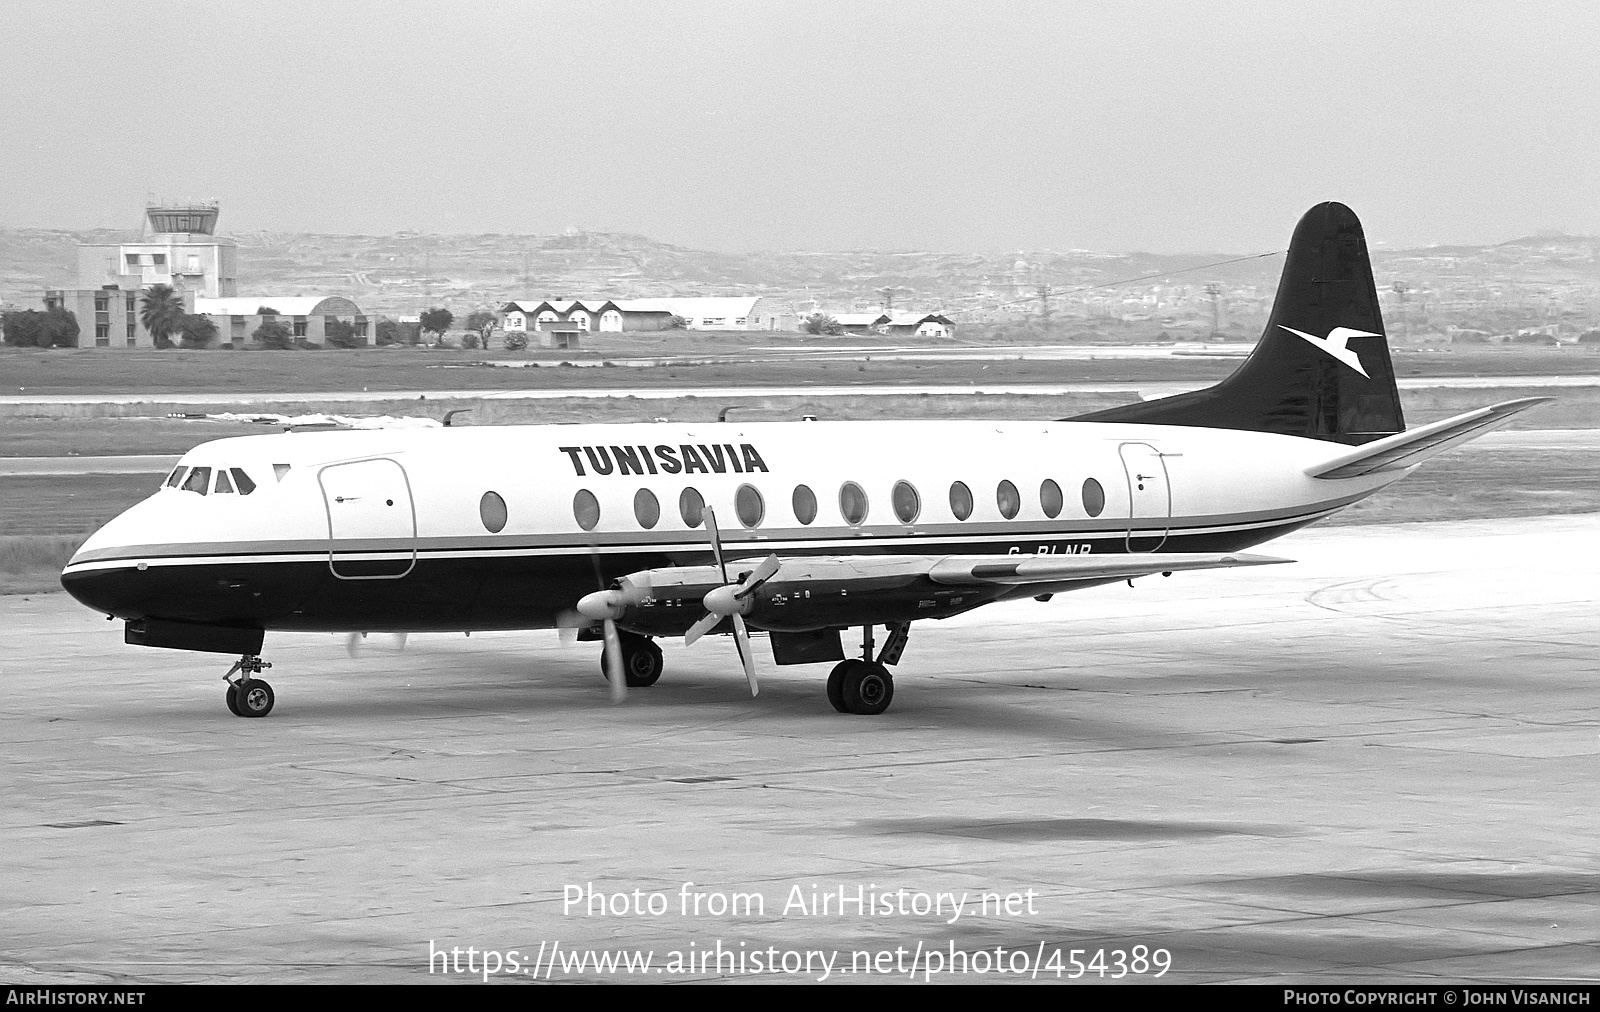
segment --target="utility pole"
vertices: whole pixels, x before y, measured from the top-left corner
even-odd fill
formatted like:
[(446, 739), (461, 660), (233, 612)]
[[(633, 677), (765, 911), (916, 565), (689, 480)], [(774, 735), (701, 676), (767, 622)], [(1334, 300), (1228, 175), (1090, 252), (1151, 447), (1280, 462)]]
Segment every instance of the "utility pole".
[(1040, 301), (1039, 316), (1042, 330), (1048, 334), (1050, 327), (1050, 318), (1051, 310), (1049, 301), (1051, 293), (1049, 283), (1040, 281), (1037, 292)]
[(1222, 293), (1222, 285), (1212, 282), (1205, 285), (1205, 291), (1211, 298), (1213, 314), (1213, 326), (1210, 336), (1213, 340), (1220, 339), (1220, 297)]
[(1402, 282), (1394, 282), (1391, 289), (1396, 293), (1400, 304), (1400, 314), (1404, 341), (1409, 342), (1409, 323), (1406, 310), (1407, 294), (1410, 290), (1409, 286)]

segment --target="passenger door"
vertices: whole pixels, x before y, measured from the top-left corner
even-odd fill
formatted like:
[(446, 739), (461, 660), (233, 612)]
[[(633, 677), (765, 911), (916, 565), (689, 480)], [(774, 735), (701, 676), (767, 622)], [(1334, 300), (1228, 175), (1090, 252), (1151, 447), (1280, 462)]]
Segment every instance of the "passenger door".
[(407, 475), (400, 463), (387, 457), (325, 466), (318, 474), (328, 516), (330, 571), (339, 579), (398, 579), (407, 575), (415, 565), (417, 532), (415, 510)]
[(1171, 513), (1171, 492), (1168, 474), (1162, 453), (1153, 446), (1145, 443), (1125, 443), (1119, 448), (1128, 483), (1130, 512), (1127, 546), (1128, 552), (1155, 552), (1166, 541)]

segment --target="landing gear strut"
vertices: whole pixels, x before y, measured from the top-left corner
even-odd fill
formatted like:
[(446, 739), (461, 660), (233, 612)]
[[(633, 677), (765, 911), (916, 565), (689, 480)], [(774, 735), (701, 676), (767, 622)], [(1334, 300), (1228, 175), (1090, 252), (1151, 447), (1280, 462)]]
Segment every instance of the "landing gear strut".
[[(619, 630), (618, 634), (626, 687), (634, 688), (653, 685), (661, 676), (664, 666), (662, 650), (648, 637)], [(604, 650), (600, 662), (602, 675), (609, 681), (611, 676)]]
[(904, 649), (909, 634), (909, 623), (898, 623), (888, 627), (889, 635), (875, 660), (873, 656), (874, 639), (872, 626), (863, 626), (863, 659), (843, 661), (831, 671), (827, 684), (827, 695), (830, 703), (838, 712), (865, 715), (882, 714), (893, 700), (894, 683), (887, 666), (897, 663)]
[(228, 684), (225, 699), (229, 709), (235, 716), (257, 718), (270, 714), (275, 702), (275, 695), (269, 683), (253, 676), (272, 666), (269, 662), (264, 662), (258, 655), (246, 654), (236, 661), (223, 678)]

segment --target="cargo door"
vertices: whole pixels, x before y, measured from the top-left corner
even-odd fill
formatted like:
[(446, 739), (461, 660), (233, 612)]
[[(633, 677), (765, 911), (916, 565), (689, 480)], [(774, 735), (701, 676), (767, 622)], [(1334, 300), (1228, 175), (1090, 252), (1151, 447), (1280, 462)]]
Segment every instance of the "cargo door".
[(340, 579), (398, 579), (407, 575), (415, 565), (417, 532), (414, 505), (406, 471), (396, 460), (380, 458), (325, 466), (318, 477), (327, 510), (329, 538), (329, 569)]
[(1168, 534), (1172, 500), (1168, 474), (1163, 456), (1154, 446), (1144, 443), (1126, 443), (1121, 445), (1120, 452), (1128, 483), (1130, 508), (1127, 548), (1129, 552), (1154, 552), (1164, 544)]

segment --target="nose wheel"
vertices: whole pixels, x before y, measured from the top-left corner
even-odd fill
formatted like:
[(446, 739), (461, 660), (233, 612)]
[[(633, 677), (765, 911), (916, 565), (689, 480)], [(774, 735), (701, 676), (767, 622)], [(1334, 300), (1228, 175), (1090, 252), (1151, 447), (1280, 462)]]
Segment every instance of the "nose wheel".
[(254, 676), (272, 665), (256, 655), (243, 655), (229, 670), (223, 679), (228, 683), (225, 698), (229, 710), (236, 716), (254, 718), (265, 717), (271, 712), (275, 703), (275, 695), (269, 683)]

